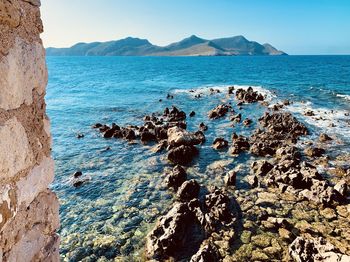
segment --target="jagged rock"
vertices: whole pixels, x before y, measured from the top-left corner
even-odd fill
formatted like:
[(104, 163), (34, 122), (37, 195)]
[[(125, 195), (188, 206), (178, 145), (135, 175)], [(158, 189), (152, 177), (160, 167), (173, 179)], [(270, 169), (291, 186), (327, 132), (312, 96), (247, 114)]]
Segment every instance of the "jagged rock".
[(327, 242), (324, 238), (314, 238), (306, 239), (301, 237), (297, 237), (289, 247), (289, 253), (294, 260), (298, 262), (320, 261), (350, 261), (350, 256), (345, 255), (340, 253), (332, 244)]
[(228, 94), (233, 94), (235, 89), (235, 87), (233, 86), (229, 86), (228, 89)]
[(206, 140), (204, 133), (201, 131), (196, 131), (194, 134), (196, 137), (200, 142), (200, 144), (203, 144)]
[(219, 251), (216, 247), (215, 245), (214, 245), (210, 242), (209, 242), (201, 245), (201, 246), (197, 253), (192, 256), (190, 262), (209, 262), (220, 261), (221, 257)]
[(240, 113), (236, 115), (235, 115), (230, 118), (230, 121), (237, 123), (241, 122), (242, 116)]
[(340, 193), (343, 197), (346, 197), (347, 195), (348, 190), (348, 186), (345, 180), (342, 180), (338, 182), (334, 187), (334, 189)]
[(328, 134), (322, 133), (319, 138), (320, 142), (326, 142), (332, 140), (332, 138), (327, 135)]
[(267, 161), (265, 160), (260, 160), (252, 163), (251, 168), (254, 174), (258, 176), (265, 176), (273, 167), (274, 166)]
[(176, 165), (173, 169), (171, 173), (168, 175), (167, 179), (167, 183), (168, 187), (172, 187), (176, 189), (182, 185), (186, 180), (187, 178), (187, 174), (185, 170), (179, 165)]
[(232, 138), (232, 145), (230, 149), (230, 153), (233, 154), (238, 154), (244, 151), (245, 151), (249, 150), (250, 146), (249, 142), (247, 138), (241, 135), (239, 136), (235, 133), (233, 133)]
[(182, 145), (183, 146), (176, 147), (171, 149), (168, 154), (168, 160), (176, 164), (185, 165), (189, 164), (192, 160), (198, 153), (198, 149), (196, 147), (192, 146), (188, 146)]
[(136, 139), (136, 136), (135, 131), (129, 128), (128, 128), (124, 130), (123, 129), (123, 134), (124, 138), (128, 140), (132, 140)]
[(200, 226), (196, 218), (185, 203), (176, 203), (169, 212), (158, 220), (157, 224), (147, 237), (146, 247), (147, 257), (150, 259), (154, 259), (160, 261), (164, 261), (170, 258), (175, 258), (175, 260), (180, 260), (189, 256), (198, 250), (200, 244), (204, 238), (204, 235)]
[(254, 91), (252, 87), (249, 87), (247, 90), (243, 89), (238, 89), (236, 92), (236, 99), (245, 103), (252, 103), (265, 100), (264, 99), (264, 96), (255, 91)]
[(230, 105), (222, 104), (223, 105), (219, 105), (208, 113), (209, 118), (212, 119), (217, 119), (225, 116), (232, 108)]
[(247, 118), (243, 121), (243, 125), (248, 126), (252, 124), (252, 120), (248, 118)]
[(213, 148), (217, 150), (227, 148), (228, 146), (228, 141), (223, 138), (216, 138), (214, 141), (212, 147), (213, 145)]
[(182, 184), (178, 190), (177, 195), (178, 198), (182, 201), (188, 201), (194, 198), (197, 198), (200, 190), (200, 186), (199, 185), (196, 181), (192, 179), (193, 180), (186, 181), (183, 183)]
[(101, 123), (97, 123), (93, 125), (92, 128), (94, 128), (94, 129), (102, 127), (102, 124)]
[(232, 171), (229, 171), (225, 177), (225, 184), (228, 186), (235, 186), (236, 184), (236, 179), (237, 173), (235, 171), (231, 170)]
[(252, 188), (254, 188), (258, 186), (259, 185), (259, 181), (257, 176), (255, 175), (251, 175), (247, 176), (247, 181)]
[(203, 122), (201, 124), (200, 122), (199, 128), (201, 131), (205, 131), (209, 129), (208, 128)]
[(84, 174), (80, 171), (76, 171), (73, 175), (74, 178), (77, 178), (83, 175)]
[(168, 139), (168, 144), (169, 146), (173, 146), (175, 147), (183, 145), (187, 146), (191, 146), (200, 144), (201, 142), (195, 134), (191, 133), (186, 130), (179, 127), (173, 127), (168, 129), (167, 133)]
[(318, 157), (322, 156), (325, 152), (325, 150), (321, 148), (309, 147), (304, 150), (305, 155), (306, 155), (310, 157)]
[(145, 130), (140, 134), (141, 140), (141, 141), (145, 142), (152, 141), (156, 141), (156, 139), (157, 139), (155, 134), (150, 132), (151, 131)]
[(277, 149), (275, 153), (275, 157), (276, 159), (281, 161), (286, 160), (300, 160), (301, 156), (300, 152), (299, 151), (296, 147), (289, 145), (285, 145), (287, 146), (283, 146)]

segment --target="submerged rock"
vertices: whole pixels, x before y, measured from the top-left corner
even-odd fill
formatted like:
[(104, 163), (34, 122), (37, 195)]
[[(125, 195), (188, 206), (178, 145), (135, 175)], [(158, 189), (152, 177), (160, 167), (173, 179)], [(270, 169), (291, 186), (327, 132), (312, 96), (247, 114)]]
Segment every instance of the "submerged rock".
[(325, 133), (321, 133), (323, 134), (320, 134), (319, 138), (320, 142), (325, 142), (333, 140), (333, 139), (326, 134)]

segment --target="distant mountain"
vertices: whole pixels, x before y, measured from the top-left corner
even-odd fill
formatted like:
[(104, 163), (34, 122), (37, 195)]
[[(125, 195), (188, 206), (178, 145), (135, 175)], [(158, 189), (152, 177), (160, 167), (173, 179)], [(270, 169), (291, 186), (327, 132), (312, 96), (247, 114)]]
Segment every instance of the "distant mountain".
[(262, 45), (256, 42), (247, 40), (244, 36), (236, 36), (228, 38), (222, 38), (211, 40), (203, 39), (193, 35), (178, 42), (162, 47), (151, 44), (148, 40), (130, 37), (123, 39), (114, 41), (86, 43), (79, 43), (69, 48), (47, 48), (45, 53), (49, 56), (224, 56), (247, 55), (287, 55), (282, 51), (278, 50), (269, 44), (264, 44)]

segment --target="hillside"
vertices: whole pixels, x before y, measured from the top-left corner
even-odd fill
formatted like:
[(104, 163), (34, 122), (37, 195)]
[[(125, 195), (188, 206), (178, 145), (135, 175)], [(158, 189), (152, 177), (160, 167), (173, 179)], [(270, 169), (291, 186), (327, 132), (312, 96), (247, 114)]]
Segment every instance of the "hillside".
[(192, 36), (166, 46), (162, 47), (151, 44), (148, 40), (144, 39), (130, 37), (123, 39), (114, 41), (86, 43), (79, 43), (68, 48), (47, 48), (46, 52), (48, 56), (223, 56), (246, 55), (287, 55), (282, 51), (278, 50), (270, 44), (260, 44), (257, 42), (247, 40), (244, 36), (239, 36), (209, 40), (203, 39), (193, 35)]

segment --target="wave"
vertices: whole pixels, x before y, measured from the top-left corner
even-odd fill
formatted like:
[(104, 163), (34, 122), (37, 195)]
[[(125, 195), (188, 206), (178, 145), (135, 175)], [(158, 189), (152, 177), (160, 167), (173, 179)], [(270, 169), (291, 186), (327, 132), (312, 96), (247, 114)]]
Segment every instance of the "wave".
[[(322, 130), (330, 135), (335, 134), (339, 135), (347, 139), (350, 137), (350, 123), (348, 114), (350, 113), (346, 110), (334, 110), (320, 107), (316, 107), (309, 101), (305, 102), (295, 102), (284, 108), (291, 112), (298, 114), (306, 123)], [(305, 113), (309, 111), (313, 111), (313, 116), (306, 116)]]
[(346, 100), (350, 101), (350, 95), (338, 94), (335, 95), (338, 97), (340, 97)]
[[(207, 96), (212, 94), (212, 90), (218, 90), (221, 92), (217, 94), (227, 94), (228, 92), (229, 85), (210, 85), (206, 86), (202, 86), (194, 88), (188, 89), (176, 89), (172, 90), (172, 93), (177, 94), (186, 94), (190, 95), (194, 97), (197, 95), (203, 95)], [(235, 95), (235, 93), (238, 89), (242, 89), (246, 90), (250, 87), (251, 87), (256, 91), (260, 93), (264, 96), (266, 101), (271, 101), (276, 98), (275, 94), (269, 90), (261, 86), (247, 85), (231, 85), (235, 87), (233, 92)]]

